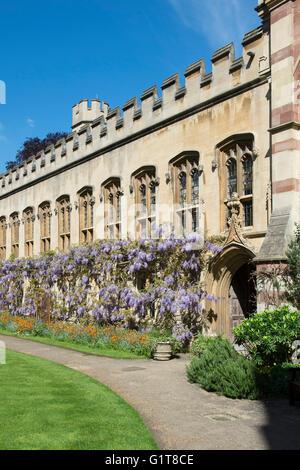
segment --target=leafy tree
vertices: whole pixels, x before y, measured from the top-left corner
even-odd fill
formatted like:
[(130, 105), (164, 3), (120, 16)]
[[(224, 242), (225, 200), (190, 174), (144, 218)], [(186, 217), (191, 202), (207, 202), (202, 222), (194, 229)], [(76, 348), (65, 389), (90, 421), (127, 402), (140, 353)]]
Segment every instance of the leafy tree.
[(287, 266), (285, 272), (285, 291), (283, 295), (284, 299), (288, 301), (292, 305), (300, 311), (300, 225), (296, 224), (295, 236), (290, 242), (286, 253), (287, 257)]
[(24, 143), (22, 147), (17, 152), (15, 161), (10, 161), (6, 162), (6, 170), (9, 170), (15, 166), (25, 161), (33, 155), (35, 155), (42, 150), (48, 147), (49, 145), (54, 144), (61, 138), (65, 138), (68, 134), (63, 132), (58, 132), (54, 133), (48, 133), (45, 138), (41, 140), (41, 139), (37, 137), (33, 138), (27, 138)]

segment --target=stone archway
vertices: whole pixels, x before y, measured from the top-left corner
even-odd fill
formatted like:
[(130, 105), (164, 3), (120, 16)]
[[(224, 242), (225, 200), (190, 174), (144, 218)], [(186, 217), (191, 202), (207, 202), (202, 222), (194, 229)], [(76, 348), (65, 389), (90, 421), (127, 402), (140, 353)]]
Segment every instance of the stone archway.
[(253, 286), (249, 289), (251, 281), (250, 274), (252, 269), (251, 264), (255, 254), (251, 249), (237, 242), (232, 242), (226, 246), (225, 245), (223, 250), (216, 258), (210, 267), (206, 280), (207, 286), (207, 291), (219, 299), (217, 301), (207, 302), (206, 309), (210, 314), (211, 322), (211, 329), (213, 333), (221, 334), (232, 339), (232, 328), (248, 314), (254, 312), (253, 291)]
[[(232, 340), (232, 328), (246, 316), (253, 312), (257, 300), (252, 298), (254, 291), (254, 282), (250, 275), (251, 269), (254, 270), (253, 264), (253, 259), (256, 255), (253, 249), (243, 237), (241, 233), (241, 219), (240, 215), (241, 205), (239, 197), (237, 193), (233, 193), (231, 198), (225, 202), (231, 215), (226, 239), (224, 243), (222, 252), (215, 258), (209, 268), (206, 279), (207, 287), (207, 291), (217, 298), (217, 302), (207, 302), (206, 309), (210, 314), (212, 332), (223, 335)], [(251, 282), (253, 283), (252, 288), (249, 289)]]
[(257, 304), (256, 295), (256, 290), (254, 278), (252, 275), (255, 270), (253, 263), (246, 263), (239, 268), (232, 278), (228, 296), (229, 308), (229, 334), (231, 339), (234, 339), (232, 332), (232, 329), (239, 325), (244, 319), (255, 313)]

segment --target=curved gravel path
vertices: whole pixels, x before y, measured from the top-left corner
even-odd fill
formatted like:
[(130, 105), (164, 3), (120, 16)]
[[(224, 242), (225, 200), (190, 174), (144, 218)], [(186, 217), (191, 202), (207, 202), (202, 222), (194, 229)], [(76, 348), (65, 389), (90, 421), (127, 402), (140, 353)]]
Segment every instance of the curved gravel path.
[(233, 400), (202, 390), (198, 385), (188, 383), (184, 369), (189, 362), (189, 355), (184, 354), (170, 361), (159, 361), (139, 359), (135, 360), (117, 359), (97, 356), (4, 335), (0, 335), (0, 340), (5, 342), (6, 348), (44, 358), (67, 366), (84, 373), (104, 383), (118, 394), (136, 409), (152, 433), (161, 450), (265, 450), (269, 449), (286, 450), (300, 450), (300, 402), (291, 408), (286, 400), (251, 401), (247, 400)]

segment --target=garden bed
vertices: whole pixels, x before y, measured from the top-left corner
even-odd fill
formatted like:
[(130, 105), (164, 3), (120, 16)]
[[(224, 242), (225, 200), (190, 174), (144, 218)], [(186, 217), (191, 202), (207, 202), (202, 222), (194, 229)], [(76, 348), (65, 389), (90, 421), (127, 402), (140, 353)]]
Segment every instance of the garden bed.
[(179, 347), (179, 342), (172, 337), (171, 332), (162, 332), (155, 329), (141, 332), (110, 325), (104, 327), (100, 327), (93, 323), (79, 324), (61, 321), (43, 322), (31, 316), (26, 317), (22, 316), (14, 316), (4, 312), (0, 316), (0, 333), (21, 337), (39, 342), (67, 348), (98, 355), (128, 359), (147, 358), (151, 358), (158, 341), (167, 340), (172, 343), (174, 352), (178, 351)]

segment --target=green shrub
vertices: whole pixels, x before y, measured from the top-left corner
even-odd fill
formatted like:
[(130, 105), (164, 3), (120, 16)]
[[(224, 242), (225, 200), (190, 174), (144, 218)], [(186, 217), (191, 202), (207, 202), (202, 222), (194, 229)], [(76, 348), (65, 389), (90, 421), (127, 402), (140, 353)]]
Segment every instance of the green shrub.
[[(241, 399), (252, 399), (278, 397), (287, 397), (288, 393), (288, 387), (289, 371), (286, 369), (292, 365), (288, 363), (270, 366), (268, 365), (262, 366), (258, 366), (256, 362), (237, 353), (234, 348), (228, 340), (218, 336), (205, 342), (202, 337), (198, 339), (199, 348), (195, 347), (195, 353), (187, 369), (187, 375), (190, 382), (200, 384), (205, 390), (232, 398)], [(205, 348), (200, 349), (203, 344), (206, 344)]]
[(258, 365), (269, 365), (280, 364), (286, 362), (291, 362), (292, 355), (294, 351), (292, 346), (294, 341), (300, 338), (300, 312), (296, 311), (291, 311), (288, 306), (284, 306), (273, 311), (266, 311), (252, 315), (250, 318), (243, 320), (239, 326), (233, 329), (235, 340), (238, 345), (243, 345), (246, 349), (250, 357), (255, 360)]
[(200, 357), (209, 344), (211, 344), (214, 340), (214, 338), (212, 337), (205, 336), (201, 334), (199, 334), (193, 341), (191, 344), (190, 351), (191, 356), (198, 357)]
[[(201, 352), (199, 357), (194, 357), (187, 369), (187, 375), (190, 382), (199, 383), (205, 390), (214, 392), (232, 398), (243, 398), (254, 399), (259, 397), (259, 391), (256, 383), (255, 368), (255, 363), (238, 354), (227, 339), (218, 336), (214, 338), (210, 338), (205, 349)], [(199, 344), (202, 343), (200, 338)]]
[(230, 359), (225, 361), (224, 365), (220, 367), (220, 375), (221, 379), (220, 383), (222, 387), (222, 394), (231, 398), (238, 398), (257, 399), (259, 396), (259, 390), (256, 378), (256, 369), (254, 363), (241, 355), (237, 355), (236, 359)]

